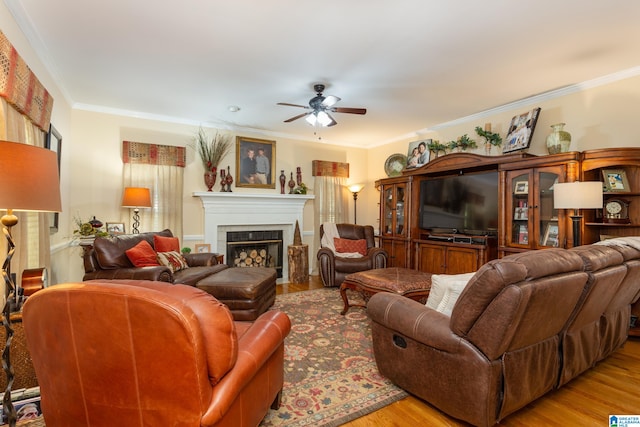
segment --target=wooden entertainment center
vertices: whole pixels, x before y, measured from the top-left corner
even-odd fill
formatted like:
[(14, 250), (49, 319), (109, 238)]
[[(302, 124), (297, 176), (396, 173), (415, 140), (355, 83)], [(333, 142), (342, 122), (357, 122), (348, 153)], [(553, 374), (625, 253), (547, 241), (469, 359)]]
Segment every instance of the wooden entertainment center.
[[(568, 248), (572, 246), (573, 234), (569, 211), (553, 209), (553, 186), (555, 182), (602, 181), (604, 209), (588, 209), (583, 212), (584, 219), (581, 224), (582, 244), (588, 244), (611, 237), (640, 236), (640, 148), (610, 148), (603, 149), (538, 156), (523, 153), (498, 156), (485, 156), (468, 153), (457, 153), (444, 155), (419, 168), (405, 169), (400, 176), (376, 181), (376, 186), (380, 191), (380, 244), (389, 254), (389, 267), (406, 267), (437, 274), (456, 274), (476, 271), (480, 266), (492, 259), (523, 251), (559, 247)], [(421, 181), (490, 171), (498, 171), (498, 228), (482, 236), (475, 232), (470, 235), (461, 232), (449, 233), (419, 228)], [(606, 186), (605, 177), (611, 175), (620, 179), (620, 187), (612, 191), (610, 186)], [(631, 314), (640, 317), (640, 300), (632, 306)], [(630, 329), (629, 335), (640, 336), (640, 321), (638, 326)], [(607, 212), (606, 205), (612, 205), (615, 209)]]
[[(555, 182), (592, 181), (604, 181), (604, 172), (623, 172), (627, 187), (622, 191), (607, 191), (603, 193), (604, 203), (612, 199), (621, 200), (626, 204), (625, 219), (602, 219), (609, 214), (600, 210), (585, 210), (581, 227), (583, 244), (593, 243), (605, 237), (640, 235), (640, 148), (611, 148), (540, 156), (522, 153), (493, 156), (486, 156), (469, 153), (452, 153), (437, 158), (422, 167), (405, 169), (400, 176), (378, 180), (375, 185), (380, 191), (380, 244), (389, 254), (389, 266), (412, 268), (427, 272), (454, 274), (474, 271), (487, 261), (513, 253), (555, 247), (571, 248), (573, 240), (570, 212), (553, 208), (553, 186)], [(420, 228), (420, 190), (422, 181), (490, 172), (498, 173), (498, 220), (496, 229), (476, 231), (466, 235), (463, 230), (437, 230)]]

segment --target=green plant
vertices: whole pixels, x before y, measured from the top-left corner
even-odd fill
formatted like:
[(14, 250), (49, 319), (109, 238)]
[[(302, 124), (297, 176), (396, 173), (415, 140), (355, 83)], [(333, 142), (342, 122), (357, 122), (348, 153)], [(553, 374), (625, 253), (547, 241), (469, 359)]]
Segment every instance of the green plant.
[(473, 149), (477, 148), (477, 144), (475, 140), (470, 139), (468, 135), (464, 134), (463, 136), (459, 137), (457, 141), (456, 140), (457, 146), (458, 146), (462, 148), (464, 150), (469, 149)]
[(427, 143), (427, 149), (431, 152), (436, 153), (436, 154), (441, 152), (446, 153), (447, 145), (443, 144), (442, 144), (437, 140), (433, 140)]
[(79, 215), (73, 216), (73, 220), (77, 228), (73, 231), (74, 237), (88, 237), (93, 236), (97, 237), (110, 235), (100, 227), (95, 227), (88, 221), (83, 221)]
[(181, 249), (181, 253), (186, 254), (192, 253), (191, 252), (191, 248), (189, 247), (184, 247)]
[(307, 186), (303, 183), (301, 183), (301, 184), (292, 190), (293, 194), (307, 194), (307, 190), (308, 190)]
[(200, 126), (198, 133), (194, 138), (196, 142), (197, 149), (206, 171), (214, 171), (220, 162), (229, 152), (231, 148), (231, 138), (227, 135), (220, 135), (217, 133), (209, 142), (206, 134)]
[(502, 142), (502, 140), (501, 136), (497, 133), (493, 133), (493, 132), (482, 129), (480, 126), (476, 126), (475, 130), (477, 134), (485, 139), (485, 143), (491, 144), (493, 146), (500, 146)]

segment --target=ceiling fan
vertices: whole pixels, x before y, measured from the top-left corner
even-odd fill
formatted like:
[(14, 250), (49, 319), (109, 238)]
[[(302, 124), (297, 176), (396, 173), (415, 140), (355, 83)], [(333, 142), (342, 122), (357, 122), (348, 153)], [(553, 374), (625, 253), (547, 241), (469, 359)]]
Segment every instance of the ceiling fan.
[(341, 98), (331, 95), (324, 96), (323, 92), (325, 88), (325, 84), (315, 84), (314, 89), (317, 93), (315, 97), (311, 98), (308, 106), (283, 102), (277, 103), (277, 105), (290, 106), (312, 110), (295, 116), (283, 121), (288, 123), (298, 119), (304, 117), (307, 122), (313, 126), (317, 124), (326, 127), (338, 124), (329, 113), (343, 113), (358, 114), (362, 115), (366, 114), (366, 109), (362, 108), (333, 107)]

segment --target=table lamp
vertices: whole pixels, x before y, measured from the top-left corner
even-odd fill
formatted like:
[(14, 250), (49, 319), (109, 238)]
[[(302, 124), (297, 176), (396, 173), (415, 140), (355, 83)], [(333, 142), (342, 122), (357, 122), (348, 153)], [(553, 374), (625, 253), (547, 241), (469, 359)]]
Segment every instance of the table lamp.
[(353, 194), (354, 204), (354, 224), (357, 224), (357, 206), (356, 208), (358, 194), (362, 189), (365, 186), (361, 184), (353, 184), (348, 187), (350, 192)]
[(12, 211), (61, 212), (61, 206), (59, 176), (57, 154), (53, 151), (21, 143), (0, 141), (0, 210), (8, 211), (0, 220), (3, 226), (3, 231), (8, 242), (7, 256), (2, 268), (2, 273), (5, 285), (5, 303), (3, 311), (3, 323), (6, 333), (6, 342), (2, 357), (4, 370), (7, 378), (7, 384), (3, 400), (3, 408), (10, 426), (15, 426), (17, 418), (16, 410), (11, 401), (11, 392), (14, 376), (10, 358), (10, 346), (14, 332), (11, 326), (11, 312), (20, 310), (21, 300), (18, 286), (13, 282), (10, 265), (16, 246), (11, 234), (11, 228), (18, 223), (18, 218)]
[(554, 197), (554, 209), (573, 209), (574, 213), (571, 217), (573, 224), (573, 247), (581, 246), (581, 232), (580, 223), (582, 219), (582, 215), (580, 215), (580, 209), (593, 209), (602, 208), (603, 204), (603, 184), (599, 181), (589, 181), (581, 182), (578, 181), (569, 183), (557, 183), (553, 185)]
[(138, 234), (139, 230), (138, 228), (140, 224), (139, 208), (151, 208), (151, 202), (150, 191), (148, 188), (138, 187), (125, 187), (122, 200), (122, 207), (129, 208), (133, 208), (133, 217), (132, 234)]

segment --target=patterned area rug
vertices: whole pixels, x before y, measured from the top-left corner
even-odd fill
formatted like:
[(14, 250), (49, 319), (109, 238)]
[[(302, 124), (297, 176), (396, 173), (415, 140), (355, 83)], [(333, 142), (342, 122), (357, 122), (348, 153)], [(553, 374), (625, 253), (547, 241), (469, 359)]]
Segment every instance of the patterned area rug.
[(277, 411), (271, 410), (260, 426), (338, 426), (406, 397), (407, 393), (392, 384), (377, 371), (371, 343), (370, 321), (363, 308), (350, 308), (346, 316), (339, 315), (344, 305), (337, 289), (318, 289), (277, 296), (274, 308), (287, 313), (292, 320), (292, 330), (286, 341), (285, 360), (285, 381), (281, 408)]

